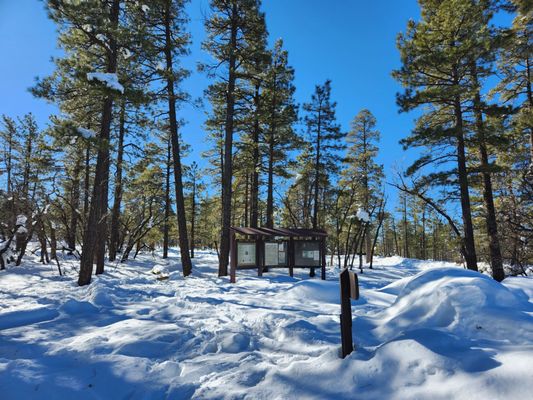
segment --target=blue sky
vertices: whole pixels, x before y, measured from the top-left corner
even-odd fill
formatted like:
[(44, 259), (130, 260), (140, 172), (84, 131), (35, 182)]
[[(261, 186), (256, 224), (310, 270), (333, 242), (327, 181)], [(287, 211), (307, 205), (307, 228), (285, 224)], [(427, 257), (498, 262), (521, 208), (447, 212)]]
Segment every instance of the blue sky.
[[(332, 97), (337, 103), (337, 118), (344, 130), (348, 130), (351, 119), (364, 107), (375, 113), (382, 136), (378, 161), (385, 166), (386, 174), (390, 180), (394, 167), (405, 167), (414, 156), (403, 151), (397, 141), (408, 134), (413, 124), (414, 114), (399, 114), (394, 95), (402, 88), (391, 78), (391, 71), (399, 66), (399, 54), (395, 46), (396, 34), (404, 29), (409, 18), (418, 19), (419, 11), (416, 0), (393, 1), (389, 0), (263, 0), (271, 43), (281, 36), (289, 53), (289, 62), (295, 69), (296, 101), (301, 104), (309, 100), (315, 86), (328, 79), (332, 79)], [(42, 0), (0, 0), (0, 53), (2, 57), (0, 64), (0, 113), (15, 117), (30, 111), (35, 114), (41, 127), (46, 125), (49, 114), (55, 112), (55, 107), (39, 99), (34, 99), (27, 90), (36, 76), (45, 76), (54, 70), (50, 58), (61, 54), (56, 45), (55, 25), (47, 18)], [(210, 59), (199, 47), (204, 38), (203, 21), (208, 9), (208, 0), (192, 0), (188, 7), (193, 45), (185, 65), (194, 70), (192, 75), (185, 85), (194, 97), (201, 97), (209, 82), (205, 76), (195, 71), (196, 64)], [(189, 161), (196, 160), (202, 165), (201, 152), (208, 148), (202, 126), (206, 111), (184, 106), (180, 114), (188, 122), (183, 131), (184, 139), (191, 144), (192, 150)], [(389, 187), (391, 206), (395, 198)]]

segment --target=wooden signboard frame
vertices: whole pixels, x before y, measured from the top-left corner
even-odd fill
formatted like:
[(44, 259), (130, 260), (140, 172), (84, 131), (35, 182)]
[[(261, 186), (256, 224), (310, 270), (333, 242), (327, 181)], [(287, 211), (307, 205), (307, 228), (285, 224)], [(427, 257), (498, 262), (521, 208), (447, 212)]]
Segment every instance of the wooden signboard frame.
[[(309, 268), (311, 277), (315, 276), (315, 268), (321, 268), (321, 280), (326, 280), (326, 244), (327, 232), (319, 229), (293, 228), (260, 228), (232, 227), (230, 230), (230, 272), (231, 282), (235, 284), (236, 278), (236, 270), (257, 268), (259, 277), (270, 268), (288, 268), (291, 278), (294, 274), (294, 268)], [(318, 258), (316, 265), (305, 265), (315, 263), (304, 263), (300, 262), (296, 266), (295, 245), (297, 242), (309, 242), (318, 243), (318, 248), (312, 251), (318, 251)], [(278, 250), (278, 263), (273, 265), (267, 265), (266, 260), (266, 245), (270, 243), (286, 243), (286, 257), (283, 265), (279, 263), (279, 247)], [(243, 264), (238, 264), (238, 243), (255, 243), (256, 254), (255, 265), (251, 263)], [(245, 237), (245, 239), (237, 239), (237, 234)]]

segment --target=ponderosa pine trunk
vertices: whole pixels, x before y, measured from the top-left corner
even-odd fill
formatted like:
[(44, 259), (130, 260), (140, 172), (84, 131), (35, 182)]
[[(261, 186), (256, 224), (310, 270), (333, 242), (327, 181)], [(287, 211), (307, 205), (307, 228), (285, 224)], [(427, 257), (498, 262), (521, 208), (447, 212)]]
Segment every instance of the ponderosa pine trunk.
[(190, 243), (191, 241), (190, 248), (191, 258), (195, 257), (194, 253), (195, 247), (195, 233), (196, 211), (196, 192), (197, 188), (196, 175), (193, 179), (192, 191), (191, 196), (192, 196), (191, 213), (191, 232)]
[[(94, 260), (96, 254), (97, 273), (103, 272), (103, 265), (105, 254), (105, 245), (107, 238), (107, 227), (105, 215), (107, 208), (107, 201), (109, 170), (109, 149), (110, 131), (112, 119), (113, 98), (110, 93), (105, 99), (103, 105), (100, 132), (98, 139), (98, 150), (93, 189), (89, 209), (89, 215), (87, 219), (83, 237), (83, 242), (78, 285), (88, 285), (91, 281)], [(111, 35), (110, 40), (110, 52), (108, 53), (106, 71), (108, 73), (116, 73), (117, 67), (117, 46), (116, 41)], [(110, 15), (110, 26), (117, 29), (120, 9), (120, 0), (113, 0)]]
[(222, 179), (222, 224), (220, 246), (219, 271), (218, 276), (227, 276), (228, 272), (231, 218), (232, 194), (232, 182), (233, 170), (232, 166), (233, 150), (234, 113), (235, 101), (236, 65), (237, 30), (238, 28), (238, 12), (237, 3), (235, 0), (232, 4), (231, 26), (230, 33), (230, 42), (228, 56), (228, 77), (226, 97), (226, 114), (225, 127), (224, 150), (224, 167)]
[(72, 251), (74, 251), (76, 247), (76, 236), (79, 217), (80, 188), (80, 175), (82, 167), (82, 160), (80, 155), (76, 155), (76, 159), (74, 168), (73, 172), (71, 193), (70, 206), (70, 220), (66, 235), (66, 240), (67, 244)]
[[(533, 110), (533, 98), (531, 70), (531, 59), (528, 57), (526, 57), (526, 77), (527, 75), (526, 84), (526, 92), (530, 110)], [(529, 138), (530, 144), (530, 173), (533, 174), (533, 125), (531, 122), (529, 125), (530, 136)]]
[(111, 216), (110, 241), (109, 242), (109, 261), (115, 261), (119, 243), (119, 237), (120, 211), (122, 199), (122, 178), (124, 145), (125, 127), (125, 111), (126, 107), (125, 100), (123, 100), (121, 106), (119, 120), (119, 132), (117, 149), (116, 172), (115, 179), (114, 198)]
[(274, 210), (273, 189), (274, 162), (274, 134), (272, 131), (269, 140), (268, 166), (267, 169), (267, 193), (266, 216), (266, 228), (273, 228), (273, 214)]
[[(466, 164), (466, 157), (464, 137), (463, 118), (460, 96), (456, 95), (454, 101), (455, 130), (458, 177), (460, 192), (460, 199), (462, 214), (463, 227), (464, 255), (467, 268), (471, 270), (477, 271), (477, 258), (475, 248), (473, 228), (471, 213), (471, 208), (468, 183), (468, 174)], [(456, 79), (456, 89), (459, 84), (457, 77)]]
[(505, 277), (498, 233), (496, 213), (495, 209), (489, 161), (486, 142), (485, 128), (481, 106), (481, 98), (478, 86), (477, 69), (474, 64), (471, 69), (473, 79), (476, 90), (473, 103), (476, 122), (476, 127), (479, 150), (480, 163), (483, 181), (483, 196), (485, 207), (485, 219), (487, 232), (489, 239), (489, 250), (490, 262), (492, 269), (492, 277), (500, 283)]
[[(182, 265), (183, 275), (186, 276), (190, 275), (192, 271), (192, 264), (189, 249), (189, 243), (187, 231), (187, 223), (185, 211), (185, 204), (183, 192), (183, 181), (182, 176), (181, 153), (178, 132), (177, 118), (176, 113), (176, 97), (174, 89), (174, 80), (171, 74), (167, 74), (167, 90), (169, 114), (169, 125), (173, 159), (177, 219), (178, 227), (180, 254)], [(170, 12), (171, 0), (167, 0), (165, 10), (165, 37), (166, 43), (164, 52), (165, 52), (167, 71), (173, 71), (172, 46), (171, 17)]]
[[(167, 153), (166, 164), (165, 187), (165, 220), (163, 226), (163, 259), (168, 258), (169, 240), (169, 224), (171, 203), (170, 192), (170, 184), (171, 162), (172, 158), (171, 147), (171, 142), (170, 137), (167, 143)], [(190, 257), (193, 257), (192, 252)]]
[(317, 132), (316, 149), (315, 170), (315, 174), (314, 191), (313, 195), (314, 203), (312, 223), (313, 229), (318, 229), (318, 212), (319, 204), (318, 206), (319, 190), (320, 168), (320, 157), (321, 135), (321, 112), (319, 109), (318, 113)]
[(406, 258), (410, 258), (409, 247), (408, 227), (407, 222), (407, 200), (405, 196), (404, 195), (403, 202), (403, 222), (404, 238), (403, 247), (404, 252), (403, 256)]
[[(84, 220), (88, 218), (89, 207), (90, 195), (90, 144), (88, 141), (85, 153), (84, 177), (84, 186), (83, 184), (84, 193), (83, 214)], [(90, 129), (90, 127), (87, 128)]]
[(252, 158), (253, 170), (252, 175), (250, 195), (251, 196), (250, 203), (250, 227), (258, 227), (258, 214), (259, 192), (259, 174), (260, 162), (259, 139), (260, 124), (259, 121), (260, 93), (260, 84), (255, 85), (254, 101), (255, 111), (252, 138), (253, 147)]

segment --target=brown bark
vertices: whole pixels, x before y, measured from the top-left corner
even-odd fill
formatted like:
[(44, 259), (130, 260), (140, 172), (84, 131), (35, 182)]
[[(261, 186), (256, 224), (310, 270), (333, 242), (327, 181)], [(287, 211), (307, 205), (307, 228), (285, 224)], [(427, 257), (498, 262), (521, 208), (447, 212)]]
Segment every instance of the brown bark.
[(485, 127), (483, 119), (483, 113), (481, 107), (481, 97), (479, 91), (476, 66), (474, 64), (471, 69), (472, 75), (476, 89), (473, 101), (478, 143), (479, 149), (480, 163), (483, 181), (483, 196), (485, 207), (485, 219), (487, 232), (489, 239), (489, 252), (493, 278), (498, 281), (502, 281), (505, 277), (498, 233), (496, 213), (494, 204), (492, 183), (491, 178), (489, 160), (486, 143)]
[(250, 227), (258, 227), (258, 214), (259, 192), (259, 175), (260, 161), (259, 140), (260, 126), (259, 119), (260, 97), (260, 85), (258, 82), (255, 87), (254, 100), (255, 111), (252, 138), (253, 145), (252, 160), (253, 166), (250, 195), (251, 195), (250, 208)]
[(319, 206), (318, 202), (319, 192), (320, 165), (321, 133), (321, 111), (319, 110), (317, 126), (316, 154), (315, 167), (315, 174), (314, 191), (313, 195), (314, 201), (313, 215), (312, 224), (314, 229), (318, 229), (318, 212)]
[(66, 241), (70, 249), (74, 250), (76, 247), (76, 236), (79, 217), (80, 188), (80, 181), (79, 177), (81, 172), (82, 165), (81, 164), (82, 161), (80, 156), (76, 154), (76, 161), (75, 166), (73, 172), (71, 193), (70, 206), (71, 211), (70, 218), (70, 222), (67, 230)]
[(164, 259), (168, 258), (169, 240), (169, 224), (171, 203), (170, 192), (170, 179), (172, 154), (171, 151), (172, 150), (170, 137), (167, 144), (166, 172), (165, 179), (165, 220), (163, 226), (163, 257)]
[(268, 145), (269, 147), (268, 160), (267, 183), (267, 193), (266, 216), (266, 228), (273, 228), (273, 214), (274, 210), (273, 203), (273, 190), (274, 160), (274, 132), (272, 131), (269, 137), (269, 141)]
[(117, 155), (115, 179), (114, 198), (111, 215), (110, 239), (109, 242), (109, 261), (115, 261), (119, 243), (119, 239), (120, 211), (122, 199), (122, 182), (123, 162), (125, 127), (125, 114), (126, 108), (125, 99), (121, 103), (119, 122), (119, 131), (117, 149)]
[(227, 276), (228, 272), (230, 237), (232, 194), (232, 183), (233, 169), (232, 167), (233, 149), (234, 111), (235, 102), (236, 64), (237, 32), (239, 22), (238, 17), (238, 6), (236, 1), (232, 1), (230, 38), (228, 60), (228, 71), (229, 69), (227, 88), (224, 152), (224, 168), (222, 180), (222, 223), (220, 247), (219, 269), (218, 276)]
[(191, 258), (194, 258), (195, 242), (195, 233), (196, 211), (196, 193), (197, 187), (196, 176), (193, 177), (192, 191), (191, 196), (192, 196), (191, 213), (191, 229), (190, 248)]
[[(192, 271), (192, 264), (189, 251), (189, 244), (187, 230), (187, 223), (185, 211), (185, 204), (183, 190), (182, 168), (181, 161), (181, 154), (176, 113), (176, 96), (174, 90), (174, 80), (170, 73), (167, 77), (167, 88), (169, 115), (169, 123), (173, 160), (176, 202), (176, 208), (179, 236), (180, 255), (182, 264), (183, 275), (186, 276), (190, 275)], [(169, 71), (173, 69), (172, 48), (171, 16), (170, 14), (171, 0), (167, 0), (165, 10), (165, 36), (166, 44), (165, 48), (166, 66)]]
[[(102, 114), (100, 132), (98, 139), (98, 150), (93, 189), (89, 210), (89, 215), (87, 219), (83, 237), (83, 243), (78, 285), (86, 285), (90, 283), (93, 269), (93, 262), (96, 255), (97, 267), (97, 273), (102, 273), (105, 253), (105, 244), (107, 237), (107, 227), (105, 215), (107, 207), (108, 182), (109, 174), (109, 148), (110, 130), (112, 118), (113, 98), (111, 94), (104, 99)], [(106, 73), (116, 73), (117, 65), (117, 47), (116, 40), (111, 36), (110, 41), (110, 51), (108, 55)], [(120, 8), (120, 0), (113, 0), (110, 15), (110, 23), (112, 27), (117, 28)]]
[[(460, 96), (456, 95), (454, 101), (455, 128), (458, 177), (460, 192), (460, 201), (461, 205), (464, 235), (463, 235), (465, 255), (464, 255), (467, 268), (472, 270), (477, 271), (477, 259), (475, 247), (471, 210), (468, 182), (468, 174), (466, 164), (466, 155), (464, 137), (463, 119)], [(459, 84), (457, 76), (455, 76), (455, 83), (457, 87)]]

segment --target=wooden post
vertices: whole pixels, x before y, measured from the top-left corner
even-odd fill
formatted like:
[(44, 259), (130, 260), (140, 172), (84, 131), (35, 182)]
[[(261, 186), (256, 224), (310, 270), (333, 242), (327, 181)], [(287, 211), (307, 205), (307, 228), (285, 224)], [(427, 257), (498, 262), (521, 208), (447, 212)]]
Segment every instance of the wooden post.
[(231, 284), (236, 282), (236, 277), (237, 255), (237, 250), (236, 235), (234, 231), (232, 229), (230, 236), (230, 280)]
[(321, 242), (321, 261), (322, 265), (321, 270), (321, 278), (322, 280), (326, 280), (326, 240), (324, 237)]
[(356, 274), (345, 268), (340, 274), (341, 311), (340, 319), (341, 331), (342, 357), (343, 359), (353, 351), (352, 327), (351, 298), (358, 300), (359, 296), (358, 279)]
[(292, 235), (290, 238), (289, 236), (288, 251), (288, 256), (287, 260), (288, 260), (289, 271), (290, 277), (294, 277), (294, 256), (295, 258), (294, 249), (294, 241)]

